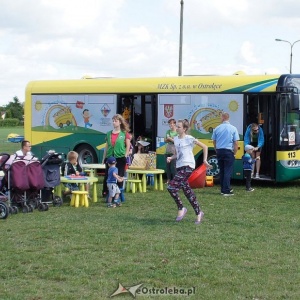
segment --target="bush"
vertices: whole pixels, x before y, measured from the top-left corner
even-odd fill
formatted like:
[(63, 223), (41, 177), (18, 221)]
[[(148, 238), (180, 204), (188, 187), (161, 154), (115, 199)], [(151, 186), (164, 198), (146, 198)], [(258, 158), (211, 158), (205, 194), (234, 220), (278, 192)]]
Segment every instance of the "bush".
[(0, 120), (0, 127), (12, 127), (19, 126), (20, 124), (20, 120), (16, 118), (7, 118), (3, 120)]

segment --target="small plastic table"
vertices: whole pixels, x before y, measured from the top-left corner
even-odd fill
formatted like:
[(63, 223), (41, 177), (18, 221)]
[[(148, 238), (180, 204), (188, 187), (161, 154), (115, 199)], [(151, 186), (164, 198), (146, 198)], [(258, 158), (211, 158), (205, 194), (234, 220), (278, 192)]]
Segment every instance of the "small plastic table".
[[(64, 177), (60, 177), (60, 182), (63, 183), (75, 183), (79, 185), (79, 189), (82, 191), (85, 191), (85, 188), (86, 184), (92, 184), (93, 186), (93, 190), (92, 194), (93, 198), (93, 202), (97, 202), (97, 187), (96, 182), (98, 182), (98, 178), (96, 177), (94, 177), (88, 176), (83, 179), (81, 177), (80, 179), (75, 176), (73, 177), (75, 178), (70, 179), (63, 176)], [(58, 185), (57, 188), (57, 195), (61, 197), (62, 197), (62, 192), (61, 185)]]
[(129, 174), (127, 175), (133, 175), (138, 174), (142, 175), (142, 191), (146, 193), (147, 181), (146, 175), (149, 174), (153, 174), (154, 176), (154, 189), (157, 190), (163, 191), (163, 181), (162, 174), (166, 173), (165, 172), (164, 170), (160, 169), (146, 169), (148, 170), (142, 169), (133, 169), (129, 168), (126, 172)]

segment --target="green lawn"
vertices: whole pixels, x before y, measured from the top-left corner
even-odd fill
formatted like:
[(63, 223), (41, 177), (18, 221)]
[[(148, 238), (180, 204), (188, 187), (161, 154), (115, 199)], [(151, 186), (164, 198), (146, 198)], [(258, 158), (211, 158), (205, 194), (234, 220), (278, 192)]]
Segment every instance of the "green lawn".
[[(108, 299), (120, 284), (127, 288), (141, 283), (143, 289), (137, 298), (158, 299), (299, 299), (300, 295), (299, 285), (300, 279), (299, 231), (300, 227), (299, 182), (280, 186), (253, 185), (256, 190), (251, 193), (245, 193), (243, 183), (234, 183), (235, 196), (229, 198), (221, 197), (218, 186), (195, 190), (205, 214), (202, 225), (194, 225), (195, 216), (190, 205), (185, 201), (188, 213), (181, 223), (174, 222), (177, 213), (173, 201), (166, 191), (160, 192), (150, 190), (146, 193), (126, 194), (126, 201), (121, 208), (107, 209), (101, 198), (97, 203), (92, 203), (89, 208), (73, 208), (66, 203), (61, 207), (50, 207), (49, 211), (12, 215), (5, 220), (1, 220), (2, 238), (0, 249), (0, 257), (2, 264), (0, 271), (1, 284), (0, 299), (26, 299), (30, 300), (63, 299)], [(160, 295), (167, 287), (178, 292), (195, 293), (189, 297), (181, 295)], [(114, 297), (118, 299), (132, 299), (130, 292)]]
[[(0, 220), (1, 231), (0, 256), (1, 265), (0, 272), (1, 285), (0, 300), (47, 300), (84, 299), (91, 300), (108, 299), (116, 290), (120, 284), (128, 289), (115, 299), (134, 299), (128, 291), (130, 287), (142, 284), (138, 299), (193, 299), (218, 300), (247, 299), (252, 300), (273, 299), (300, 299), (300, 250), (300, 231), (299, 181), (287, 184), (278, 185), (260, 183), (253, 181), (254, 192), (246, 194), (243, 182), (233, 182), (235, 196), (226, 198), (220, 195), (219, 186), (195, 190), (205, 215), (203, 223), (199, 226), (194, 225), (195, 216), (190, 205), (184, 200), (188, 213), (181, 223), (174, 222), (177, 213), (175, 204), (166, 191), (160, 192), (149, 189), (147, 193), (126, 194), (126, 202), (119, 208), (107, 209), (101, 197), (97, 203), (91, 203), (89, 208), (74, 208), (65, 203), (60, 207), (50, 206), (49, 211), (24, 214), (11, 215), (5, 220)], [(20, 148), (20, 144), (9, 143), (5, 139), (9, 133), (23, 134), (23, 129), (6, 129), (0, 128), (0, 138), (3, 152), (11, 153)], [(98, 184), (98, 196), (102, 185)], [(192, 295), (182, 295), (183, 291)]]
[(10, 142), (7, 140), (7, 136), (11, 133), (19, 134), (20, 135), (24, 135), (24, 128), (22, 127), (7, 127), (9, 128), (4, 127), (0, 127), (0, 152), (11, 153), (11, 154), (15, 152), (20, 149), (21, 149), (21, 143), (14, 143)]

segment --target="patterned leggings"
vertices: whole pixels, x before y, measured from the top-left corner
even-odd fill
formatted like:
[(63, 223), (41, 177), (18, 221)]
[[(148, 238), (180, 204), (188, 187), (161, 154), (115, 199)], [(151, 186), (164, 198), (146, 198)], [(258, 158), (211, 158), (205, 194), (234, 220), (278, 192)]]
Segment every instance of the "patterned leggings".
[(191, 188), (188, 182), (188, 179), (193, 171), (193, 169), (188, 166), (184, 166), (177, 169), (177, 172), (174, 178), (169, 183), (167, 189), (170, 194), (174, 200), (178, 207), (178, 211), (183, 209), (183, 204), (179, 196), (179, 190), (182, 189), (184, 194), (189, 201), (192, 206), (194, 210), (196, 215), (199, 215), (200, 211), (200, 207), (194, 192)]

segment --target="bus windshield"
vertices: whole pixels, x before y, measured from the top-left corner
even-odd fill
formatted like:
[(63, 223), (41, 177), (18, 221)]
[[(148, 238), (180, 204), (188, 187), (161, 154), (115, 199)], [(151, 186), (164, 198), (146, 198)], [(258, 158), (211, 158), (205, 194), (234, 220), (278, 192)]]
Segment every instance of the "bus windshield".
[(281, 94), (280, 105), (280, 112), (278, 125), (279, 127), (279, 146), (282, 146), (284, 148), (292, 149), (300, 145), (300, 113), (299, 109), (294, 109), (293, 100), (293, 94)]

